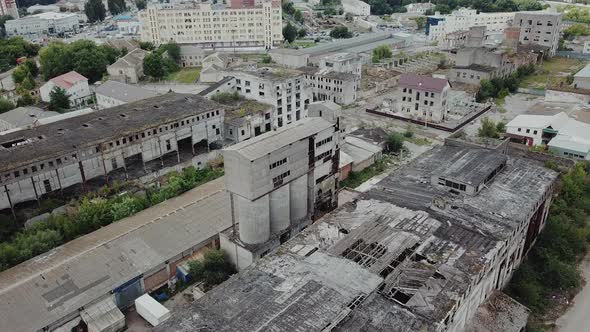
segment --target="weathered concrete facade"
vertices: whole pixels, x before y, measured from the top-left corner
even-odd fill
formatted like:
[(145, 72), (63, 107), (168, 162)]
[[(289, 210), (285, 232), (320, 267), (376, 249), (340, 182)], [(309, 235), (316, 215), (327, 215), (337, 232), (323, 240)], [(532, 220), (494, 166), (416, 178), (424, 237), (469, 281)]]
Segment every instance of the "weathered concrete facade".
[(222, 141), (224, 111), (220, 105), (197, 96), (172, 93), (39, 126), (35, 128), (18, 131), (1, 136), (0, 151), (0, 187), (0, 208), (12, 208), (18, 203), (41, 198), (44, 194), (60, 191), (77, 184), (85, 188), (88, 181), (95, 179), (105, 183), (110, 181), (142, 177), (156, 171), (191, 159), (196, 167), (203, 167), (214, 154), (210, 155), (212, 143)]
[(560, 13), (544, 11), (540, 12), (519, 12), (515, 15), (513, 24), (520, 27), (519, 42), (524, 45), (537, 45), (547, 47), (549, 56), (553, 56), (556, 54), (558, 47), (560, 35), (560, 27), (562, 19), (562, 14)]

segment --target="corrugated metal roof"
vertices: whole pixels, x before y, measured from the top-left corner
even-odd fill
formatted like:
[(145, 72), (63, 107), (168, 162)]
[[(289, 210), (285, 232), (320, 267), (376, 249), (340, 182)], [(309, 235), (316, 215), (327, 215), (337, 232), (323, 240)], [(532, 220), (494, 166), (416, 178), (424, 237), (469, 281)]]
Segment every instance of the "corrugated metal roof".
[(315, 134), (321, 131), (334, 126), (335, 125), (321, 118), (306, 118), (272, 132), (266, 133), (240, 143), (227, 147), (224, 151), (235, 151), (248, 160), (255, 160), (264, 156), (285, 146)]
[(110, 80), (97, 87), (95, 91), (97, 95), (99, 94), (119, 100), (125, 102), (133, 102), (159, 95), (156, 92), (140, 88), (140, 87), (119, 82)]
[(122, 284), (151, 270), (182, 252), (215, 236), (218, 232), (231, 226), (231, 217), (229, 209), (229, 198), (224, 185), (224, 179), (220, 178), (198, 187), (178, 197), (169, 200), (67, 243), (44, 254), (29, 260), (0, 274), (0, 331), (37, 331), (65, 316), (76, 312), (81, 308), (105, 295)]

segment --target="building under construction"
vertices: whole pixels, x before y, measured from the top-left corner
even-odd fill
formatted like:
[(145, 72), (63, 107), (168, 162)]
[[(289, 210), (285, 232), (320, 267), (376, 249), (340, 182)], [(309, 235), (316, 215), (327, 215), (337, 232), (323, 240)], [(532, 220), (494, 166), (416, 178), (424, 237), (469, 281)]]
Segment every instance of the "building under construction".
[(488, 301), (502, 301), (504, 313), (516, 313), (510, 318), (493, 320), (504, 331), (520, 331), (526, 323), (527, 309), (498, 293), (511, 277), (544, 226), (558, 173), (527, 161), (489, 150), (458, 146), (443, 146), (434, 149), (385, 178), (372, 189), (338, 208), (265, 257), (261, 259), (186, 308), (179, 311), (155, 331), (445, 331), (461, 331), (471, 328), (475, 318)]

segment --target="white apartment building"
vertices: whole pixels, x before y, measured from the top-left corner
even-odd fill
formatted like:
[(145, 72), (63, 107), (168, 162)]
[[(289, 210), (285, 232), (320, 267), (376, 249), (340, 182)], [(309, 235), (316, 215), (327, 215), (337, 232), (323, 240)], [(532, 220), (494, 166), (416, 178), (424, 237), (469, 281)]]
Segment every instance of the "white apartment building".
[(234, 240), (224, 232), (220, 236), (221, 247), (228, 252), (233, 262), (240, 269), (247, 266), (273, 248), (284, 242), (310, 223), (314, 215), (329, 211), (337, 206), (337, 199), (339, 152), (339, 133), (338, 122), (334, 123), (322, 118), (307, 118), (298, 122), (231, 146), (223, 150), (226, 187), (231, 196), (234, 222), (238, 227), (239, 241)]
[(232, 8), (208, 3), (179, 5), (160, 4), (156, 5), (149, 5), (147, 9), (140, 12), (139, 17), (142, 26), (141, 33), (141, 40), (159, 44), (171, 41), (181, 44), (199, 44), (206, 48), (259, 48), (270, 49), (280, 45), (283, 39), (282, 34), (282, 14), (281, 3), (277, 1), (263, 0), (253, 7)]
[(467, 31), (469, 28), (477, 26), (486, 26), (486, 35), (497, 34), (503, 34), (504, 30), (515, 17), (515, 13), (511, 12), (485, 13), (477, 13), (477, 11), (472, 9), (461, 8), (447, 15), (441, 15), (438, 13), (432, 17), (439, 19), (437, 25), (430, 25), (428, 37), (431, 40), (443, 41), (447, 34), (453, 33), (459, 31)]
[(291, 70), (284, 68), (264, 67), (250, 70), (242, 68), (226, 72), (225, 76), (231, 76), (235, 78), (235, 91), (246, 98), (251, 99), (274, 106), (276, 110), (273, 123), (273, 128), (275, 129), (302, 119), (307, 117), (307, 106), (310, 102), (311, 92), (308, 87), (306, 87), (303, 73), (296, 70)]
[(73, 34), (78, 32), (79, 28), (79, 19), (77, 14), (72, 13), (50, 12), (45, 12), (39, 14), (27, 16), (19, 19), (6, 21), (5, 25), (5, 29), (8, 36), (19, 36), (30, 40), (50, 36), (58, 36), (66, 34)]
[(424, 75), (408, 74), (402, 74), (399, 79), (397, 91), (397, 110), (405, 116), (422, 121), (439, 123), (445, 121), (448, 111), (447, 97), (451, 86), (447, 80)]
[(40, 93), (42, 101), (47, 102), (51, 102), (50, 94), (56, 86), (65, 90), (70, 98), (70, 106), (75, 106), (85, 104), (92, 94), (89, 88), (88, 79), (73, 70), (68, 73), (52, 78), (40, 88)]
[(557, 51), (560, 37), (560, 27), (562, 19), (562, 14), (556, 12), (539, 11), (535, 12), (520, 12), (516, 14), (514, 21), (514, 25), (520, 27), (519, 43), (525, 45), (535, 45), (547, 49), (549, 56), (554, 56)]
[(342, 0), (341, 2), (345, 13), (349, 13), (356, 16), (369, 16), (371, 7), (368, 3), (358, 0)]

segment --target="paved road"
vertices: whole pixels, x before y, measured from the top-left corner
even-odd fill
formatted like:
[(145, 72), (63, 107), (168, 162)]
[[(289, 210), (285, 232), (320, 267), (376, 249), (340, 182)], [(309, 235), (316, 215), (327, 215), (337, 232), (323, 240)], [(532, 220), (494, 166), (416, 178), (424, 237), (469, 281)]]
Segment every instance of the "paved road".
[(559, 332), (571, 332), (590, 331), (590, 254), (585, 259), (581, 266), (583, 276), (587, 282), (583, 288), (574, 299), (574, 302), (571, 308), (561, 317), (557, 320), (556, 324)]

